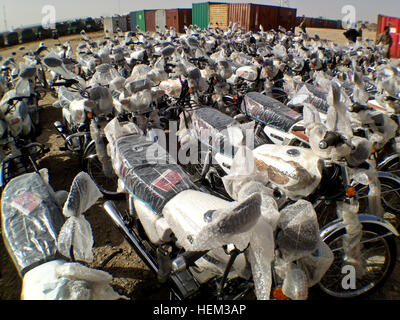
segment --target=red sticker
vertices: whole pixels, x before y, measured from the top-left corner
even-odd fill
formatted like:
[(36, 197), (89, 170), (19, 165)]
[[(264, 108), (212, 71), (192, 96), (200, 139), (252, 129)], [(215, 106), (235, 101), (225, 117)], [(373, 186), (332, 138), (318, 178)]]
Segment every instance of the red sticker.
[(169, 169), (165, 172), (164, 172), (162, 176), (153, 181), (152, 185), (166, 192), (170, 191), (172, 188), (182, 180), (182, 176), (174, 170)]
[(24, 192), (15, 198), (12, 202), (12, 206), (19, 210), (25, 214), (28, 214), (34, 210), (42, 201), (43, 200), (34, 195), (28, 192)]

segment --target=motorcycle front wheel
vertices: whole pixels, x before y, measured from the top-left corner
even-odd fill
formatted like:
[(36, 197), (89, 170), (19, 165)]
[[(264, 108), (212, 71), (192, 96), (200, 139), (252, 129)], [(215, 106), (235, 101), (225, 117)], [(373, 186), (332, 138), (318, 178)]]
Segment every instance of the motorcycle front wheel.
[(330, 267), (316, 287), (317, 290), (331, 297), (338, 298), (358, 298), (370, 295), (383, 286), (385, 282), (392, 273), (396, 263), (397, 257), (397, 252), (396, 237), (385, 228), (379, 225), (370, 223), (362, 223), (361, 254), (361, 261), (365, 262), (364, 266), (365, 274), (360, 278), (355, 278), (353, 284), (349, 286), (348, 278), (344, 279), (348, 274), (344, 268), (346, 264), (343, 259), (344, 255), (343, 244), (343, 239), (346, 233), (344, 228), (338, 230), (329, 236), (324, 241), (330, 248), (333, 252), (334, 258), (333, 262)]

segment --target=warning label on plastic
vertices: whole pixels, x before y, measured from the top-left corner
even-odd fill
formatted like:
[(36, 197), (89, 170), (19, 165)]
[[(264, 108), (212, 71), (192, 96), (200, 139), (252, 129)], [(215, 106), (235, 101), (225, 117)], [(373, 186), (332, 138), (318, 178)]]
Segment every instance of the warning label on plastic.
[(173, 170), (169, 169), (162, 174), (162, 175), (152, 182), (152, 185), (166, 192), (170, 191), (172, 188), (182, 180), (182, 176), (177, 172)]

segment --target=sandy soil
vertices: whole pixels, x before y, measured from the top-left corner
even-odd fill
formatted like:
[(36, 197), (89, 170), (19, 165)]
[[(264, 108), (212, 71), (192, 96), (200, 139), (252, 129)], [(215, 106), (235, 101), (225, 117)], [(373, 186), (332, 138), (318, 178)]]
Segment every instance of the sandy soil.
[[(155, 277), (138, 257), (128, 243), (114, 226), (111, 220), (105, 213), (102, 207), (102, 200), (101, 200), (85, 214), (92, 227), (94, 239), (94, 260), (89, 266), (93, 268), (101, 268), (102, 263), (109, 255), (118, 250), (123, 251), (115, 257), (102, 269), (112, 274), (114, 278), (112, 284), (115, 290), (128, 297), (136, 299), (168, 299), (168, 290), (158, 284)], [(81, 171), (79, 160), (76, 156), (67, 154), (59, 149), (63, 144), (63, 139), (57, 134), (53, 125), (54, 121), (61, 120), (61, 111), (52, 107), (53, 99), (49, 94), (41, 103), (41, 119), (43, 130), (37, 140), (49, 146), (51, 150), (39, 163), (42, 168), (49, 168), (50, 182), (55, 190), (68, 190), (75, 175)], [(19, 300), (22, 282), (18, 275), (14, 266), (4, 247), (3, 241), (0, 241), (0, 300)], [(400, 269), (398, 263), (394, 272), (382, 289), (371, 297), (371, 299), (400, 299)], [(339, 42), (343, 40), (342, 31), (338, 30), (315, 29), (309, 29), (309, 34), (318, 33), (320, 37)], [(79, 42), (80, 36), (61, 37), (61, 43), (69, 39), (74, 47)], [(7, 57), (13, 51), (17, 52), (18, 46), (1, 50), (0, 55)], [(118, 201), (117, 204), (122, 210), (126, 210), (125, 201)], [(38, 42), (26, 44), (25, 47), (34, 48), (38, 47)], [(94, 39), (102, 36), (102, 32), (89, 35)], [(54, 40), (45, 40), (46, 45), (51, 46), (57, 41)]]

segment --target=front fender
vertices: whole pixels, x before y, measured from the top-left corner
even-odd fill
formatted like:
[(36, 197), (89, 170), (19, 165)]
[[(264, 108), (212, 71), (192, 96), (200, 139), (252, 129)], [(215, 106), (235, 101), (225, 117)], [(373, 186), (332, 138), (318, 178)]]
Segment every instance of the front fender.
[[(365, 214), (359, 214), (358, 216), (361, 223), (361, 224), (366, 223), (374, 224), (379, 225), (385, 228), (391, 233), (395, 235), (397, 237), (399, 237), (399, 234), (395, 227), (387, 221), (383, 219), (378, 218), (377, 216)], [(333, 221), (320, 230), (320, 236), (323, 241), (325, 240), (334, 233), (346, 227), (343, 221), (344, 220), (337, 220)]]
[(397, 158), (397, 162), (400, 162), (400, 158), (398, 154), (395, 153), (390, 155), (376, 165), (377, 170), (383, 170), (385, 167), (387, 165), (393, 161), (395, 161)]

